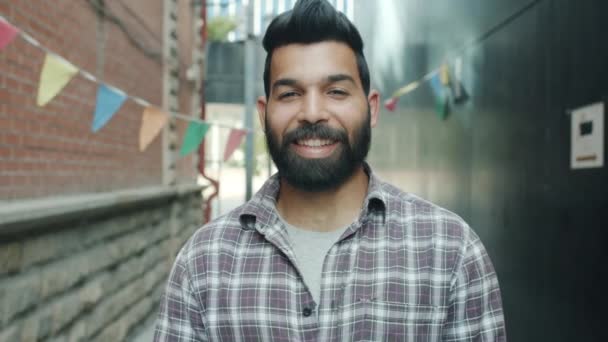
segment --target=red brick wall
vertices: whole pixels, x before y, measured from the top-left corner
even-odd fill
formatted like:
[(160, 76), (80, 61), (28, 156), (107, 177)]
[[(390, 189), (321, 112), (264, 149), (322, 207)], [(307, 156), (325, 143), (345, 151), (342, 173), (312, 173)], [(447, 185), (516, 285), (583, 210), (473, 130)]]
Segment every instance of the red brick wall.
[[(97, 133), (92, 133), (90, 129), (94, 111), (97, 85), (77, 75), (60, 94), (43, 108), (37, 107), (35, 100), (40, 70), (44, 59), (44, 52), (18, 37), (0, 53), (0, 201), (80, 193), (100, 192), (162, 184), (162, 152), (160, 135), (143, 153), (138, 150), (138, 137), (143, 108), (128, 99), (110, 122)], [(132, 95), (140, 97), (156, 105), (162, 105), (162, 64), (146, 56), (129, 42), (124, 33), (114, 24), (105, 21), (105, 52), (103, 74), (97, 74), (97, 58), (101, 57), (98, 53), (97, 15), (86, 1), (62, 0), (45, 1), (11, 0), (0, 2), (0, 13), (18, 27), (31, 35), (48, 48), (64, 57), (74, 64)], [(148, 32), (120, 6), (115, 1), (108, 1), (113, 12), (152, 50), (162, 52), (162, 0), (138, 0), (124, 2), (135, 10), (153, 32)]]

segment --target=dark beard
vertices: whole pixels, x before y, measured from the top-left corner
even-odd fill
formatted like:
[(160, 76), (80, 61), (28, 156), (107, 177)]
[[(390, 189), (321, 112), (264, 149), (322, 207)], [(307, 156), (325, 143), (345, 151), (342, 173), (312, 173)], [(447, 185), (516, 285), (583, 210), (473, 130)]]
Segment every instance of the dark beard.
[[(289, 132), (284, 136), (282, 144), (279, 145), (278, 139), (272, 131), (269, 124), (267, 114), (265, 120), (267, 148), (279, 172), (280, 176), (292, 186), (302, 191), (319, 192), (335, 189), (344, 184), (363, 163), (369, 150), (371, 141), (370, 112), (368, 108), (368, 114), (362, 125), (354, 131), (352, 145), (345, 131), (331, 128), (324, 124), (313, 124), (307, 123)], [(302, 158), (291, 148), (291, 144), (298, 140), (309, 138), (335, 140), (339, 145), (331, 156), (325, 158), (313, 159)]]

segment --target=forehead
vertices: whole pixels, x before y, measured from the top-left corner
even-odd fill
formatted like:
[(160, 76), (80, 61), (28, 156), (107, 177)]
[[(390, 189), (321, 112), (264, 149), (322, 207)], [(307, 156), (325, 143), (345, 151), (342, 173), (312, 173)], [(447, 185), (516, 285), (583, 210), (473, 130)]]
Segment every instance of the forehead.
[(354, 78), (360, 86), (356, 56), (354, 52), (348, 45), (338, 42), (328, 41), (309, 44), (291, 44), (277, 48), (273, 53), (271, 61), (270, 72), (270, 79), (271, 83), (278, 79), (287, 78), (294, 79), (306, 83), (314, 83), (326, 78), (328, 75), (343, 74), (348, 75)]

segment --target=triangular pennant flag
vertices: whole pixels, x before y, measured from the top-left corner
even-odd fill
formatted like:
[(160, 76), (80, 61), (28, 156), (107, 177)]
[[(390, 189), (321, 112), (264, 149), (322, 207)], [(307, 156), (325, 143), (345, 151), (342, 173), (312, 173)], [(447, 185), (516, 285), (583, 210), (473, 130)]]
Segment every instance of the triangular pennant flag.
[(117, 89), (108, 86), (101, 83), (98, 89), (96, 106), (92, 128), (93, 132), (96, 132), (104, 126), (109, 121), (122, 105), (127, 98), (126, 94)]
[(447, 116), (449, 113), (449, 101), (447, 97), (445, 99), (438, 101), (436, 101), (435, 105), (435, 109), (438, 116), (441, 120), (445, 120)]
[(203, 140), (206, 133), (209, 127), (209, 125), (205, 123), (194, 122), (190, 122), (187, 128), (182, 144), (180, 151), (180, 156), (185, 156), (197, 149)]
[(144, 151), (147, 147), (161, 131), (167, 122), (169, 117), (167, 114), (158, 108), (149, 106), (144, 109), (142, 116), (142, 123), (140, 128), (139, 143), (140, 151)]
[(228, 160), (233, 153), (241, 143), (243, 138), (247, 133), (247, 131), (239, 129), (232, 129), (229, 135), (224, 152), (224, 162)]
[(451, 78), (450, 77), (449, 67), (447, 63), (444, 63), (440, 68), (440, 74), (439, 72), (440, 78), (441, 84), (443, 84), (445, 86), (449, 86)]
[(392, 97), (385, 101), (384, 105), (386, 109), (390, 111), (390, 112), (394, 112), (398, 103), (399, 99), (398, 97)]
[(442, 82), (440, 73), (437, 73), (431, 78), (430, 83), (433, 93), (435, 97), (435, 102), (436, 112), (440, 119), (445, 119), (449, 112), (449, 96), (448, 92), (446, 88)]
[(468, 100), (469, 96), (466, 90), (461, 82), (456, 80), (453, 80), (450, 85), (451, 95), (453, 100), (455, 104), (461, 104)]
[(9, 44), (15, 37), (19, 31), (16, 27), (12, 26), (11, 24), (0, 18), (0, 50), (1, 50)]
[(47, 53), (45, 59), (41, 73), (38, 91), (37, 102), (38, 106), (44, 106), (60, 92), (75, 75), (79, 70), (74, 66), (60, 57)]

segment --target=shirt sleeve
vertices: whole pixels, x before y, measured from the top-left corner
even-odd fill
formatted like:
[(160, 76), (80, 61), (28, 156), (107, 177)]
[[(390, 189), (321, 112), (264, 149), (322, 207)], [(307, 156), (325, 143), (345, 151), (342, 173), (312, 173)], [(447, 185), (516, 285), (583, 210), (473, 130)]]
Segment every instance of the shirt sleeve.
[(473, 232), (471, 238), (466, 246), (460, 263), (456, 270), (453, 280), (447, 319), (443, 332), (444, 334), (443, 341), (474, 341), (485, 342), (506, 341), (505, 325), (499, 283), (492, 263), (483, 245), (478, 237)]
[(170, 273), (169, 279), (161, 299), (159, 315), (156, 324), (154, 342), (206, 342), (207, 338), (202, 320), (203, 311), (200, 303), (192, 289), (190, 276), (188, 270), (184, 261), (185, 257), (184, 248), (177, 256), (177, 258)]

